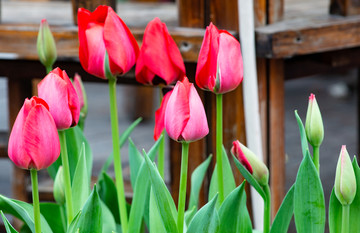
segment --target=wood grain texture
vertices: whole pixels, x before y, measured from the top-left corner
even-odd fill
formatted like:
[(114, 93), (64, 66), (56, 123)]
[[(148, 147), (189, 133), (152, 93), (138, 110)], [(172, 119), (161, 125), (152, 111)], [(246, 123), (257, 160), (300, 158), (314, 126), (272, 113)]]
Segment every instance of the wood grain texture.
[(7, 153), (8, 147), (8, 142), (9, 136), (8, 132), (0, 132), (0, 158), (7, 158), (8, 156), (8, 151)]
[(267, 20), (267, 11), (266, 7), (267, 5), (267, 1), (265, 0), (254, 0), (254, 21), (255, 27), (263, 26), (266, 24)]
[(345, 16), (356, 15), (360, 14), (360, 0), (331, 0), (330, 3), (330, 4), (329, 12), (332, 14)]
[(268, 3), (267, 8), (268, 6), (267, 13), (267, 22), (268, 24), (272, 24), (276, 22), (278, 22), (282, 20), (284, 15), (284, 0), (268, 0)]
[(209, 0), (209, 22), (205, 22), (208, 24), (212, 21), (219, 29), (234, 30), (238, 31), (238, 11), (237, 0), (225, 0), (227, 1), (219, 0)]
[(184, 27), (193, 27), (204, 28), (205, 26), (205, 0), (199, 0), (195, 1), (191, 0), (178, 0), (178, 4), (179, 26)]

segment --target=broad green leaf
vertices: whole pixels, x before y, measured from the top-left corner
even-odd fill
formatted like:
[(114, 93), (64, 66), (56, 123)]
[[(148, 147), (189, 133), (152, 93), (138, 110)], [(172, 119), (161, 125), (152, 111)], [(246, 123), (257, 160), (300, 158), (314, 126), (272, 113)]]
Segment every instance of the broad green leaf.
[(82, 149), (79, 156), (79, 160), (77, 163), (72, 182), (72, 188), (71, 188), (73, 200), (73, 211), (76, 213), (81, 209), (88, 198), (90, 193), (90, 179), (88, 176), (86, 164), (86, 160), (85, 153), (86, 153), (85, 144), (83, 143)]
[[(234, 177), (230, 163), (225, 149), (223, 145), (222, 150), (222, 155), (223, 175), (224, 195), (224, 199), (226, 198), (228, 194), (232, 192), (235, 188), (236, 186)], [(217, 171), (218, 167), (216, 163), (213, 173), (210, 183), (209, 191), (209, 195), (208, 199), (210, 200), (214, 197), (217, 192), (218, 194), (218, 184)], [(216, 207), (219, 208), (220, 203), (217, 203)]]
[(41, 213), (44, 217), (48, 223), (54, 233), (65, 233), (66, 231), (66, 222), (65, 211), (62, 206), (59, 205), (55, 203), (43, 202), (41, 203), (40, 204), (40, 209)]
[(77, 227), (81, 213), (81, 209), (75, 216), (70, 224), (68, 228), (67, 233), (75, 233), (79, 231), (79, 229)]
[(149, 209), (150, 213), (149, 215), (150, 233), (167, 232), (166, 227), (165, 229), (164, 223), (160, 214), (159, 209), (156, 202), (154, 193), (152, 188), (151, 187), (150, 196), (150, 207)]
[(197, 209), (194, 205), (192, 208), (187, 210), (186, 212), (185, 210), (185, 215), (184, 215), (186, 226), (189, 226), (190, 223), (197, 211)]
[(120, 218), (118, 204), (117, 193), (115, 184), (113, 180), (109, 175), (104, 172), (103, 172), (100, 180), (98, 180), (99, 190), (99, 195), (101, 199), (109, 209), (111, 212), (114, 218), (116, 223), (120, 224)]
[[(0, 210), (1, 210), (5, 213), (11, 214), (12, 215), (18, 218), (28, 225), (32, 232), (35, 232), (33, 209), (33, 207), (31, 204), (16, 200), (10, 199), (2, 195), (0, 195)], [(44, 232), (48, 232), (51, 233), (52, 231), (50, 227), (44, 217), (41, 214), (41, 227)]]
[(140, 166), (144, 160), (144, 159), (141, 154), (136, 147), (131, 139), (129, 137), (129, 157), (130, 175), (130, 179), (132, 187), (135, 187), (135, 185), (138, 175)]
[(207, 170), (212, 158), (212, 155), (210, 155), (207, 159), (194, 170), (191, 176), (191, 189), (189, 202), (188, 209), (192, 209), (192, 207), (196, 207), (194, 208), (198, 209), (199, 194), (201, 186)]
[(219, 232), (245, 233), (252, 233), (252, 227), (250, 217), (246, 208), (246, 195), (244, 191), (245, 182), (244, 182), (231, 192), (224, 201), (221, 206), (219, 210), (219, 214), (220, 224)]
[(323, 233), (325, 229), (325, 203), (323, 190), (321, 182), (316, 169), (311, 159), (308, 150), (299, 168), (295, 184), (294, 197), (294, 214), (297, 233)]
[(263, 189), (259, 183), (253, 178), (252, 174), (250, 174), (248, 170), (239, 162), (237, 158), (233, 155), (233, 159), (235, 163), (236, 166), (242, 175), (246, 180), (246, 181), (250, 183), (250, 185), (254, 187), (255, 189), (260, 195), (263, 199), (264, 201), (266, 197)]
[(214, 198), (200, 209), (195, 215), (190, 223), (188, 228), (187, 231), (189, 233), (213, 233), (218, 232), (220, 223), (218, 213), (215, 207), (217, 200), (218, 195), (216, 194)]
[(13, 227), (5, 216), (1, 210), (1, 214), (4, 224), (5, 228), (7, 233), (18, 233)]
[(330, 199), (329, 202), (329, 217), (328, 215), (329, 223), (329, 229), (330, 233), (341, 233), (342, 219), (342, 206), (340, 202), (338, 200), (333, 189), (331, 193)]
[(144, 154), (145, 160), (147, 165), (152, 186), (154, 194), (154, 198), (163, 222), (167, 232), (177, 232), (177, 228), (176, 224), (177, 214), (176, 208), (171, 196), (165, 184), (158, 171), (152, 162), (147, 154)]
[(293, 215), (294, 209), (294, 184), (289, 190), (284, 199), (276, 215), (270, 230), (270, 233), (287, 233), (291, 219)]
[(305, 129), (300, 117), (299, 116), (297, 112), (297, 110), (295, 110), (295, 116), (298, 124), (300, 135), (302, 151), (303, 156), (307, 155), (306, 154), (306, 151), (309, 151), (308, 143), (306, 134)]
[(101, 212), (102, 218), (102, 222), (103, 220), (102, 227), (102, 232), (111, 232), (116, 230), (116, 225), (115, 220), (111, 212), (107, 206), (106, 207), (105, 203), (100, 200), (101, 204), (101, 208), (102, 214)]

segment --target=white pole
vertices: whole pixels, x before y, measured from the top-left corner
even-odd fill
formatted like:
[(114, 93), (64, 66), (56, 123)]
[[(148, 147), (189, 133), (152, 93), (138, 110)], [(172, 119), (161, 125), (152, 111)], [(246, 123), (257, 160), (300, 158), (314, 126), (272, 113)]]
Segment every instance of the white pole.
[[(243, 91), (244, 99), (245, 119), (246, 133), (247, 147), (251, 150), (263, 161), (262, 141), (260, 119), (258, 89), (256, 63), (255, 48), (254, 25), (254, 13), (253, 0), (238, 0), (239, 24), (240, 39), (242, 51), (244, 68)], [(255, 230), (262, 230), (263, 226), (263, 214), (264, 204), (262, 199), (258, 193), (252, 188), (251, 191), (253, 212), (254, 226)]]

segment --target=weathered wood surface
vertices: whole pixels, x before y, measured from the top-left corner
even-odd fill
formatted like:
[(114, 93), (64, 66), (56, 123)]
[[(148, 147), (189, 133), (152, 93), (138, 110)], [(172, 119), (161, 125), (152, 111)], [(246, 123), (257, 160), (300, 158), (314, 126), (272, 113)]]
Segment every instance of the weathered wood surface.
[(6, 158), (8, 155), (7, 151), (8, 137), (9, 137), (8, 132), (4, 132), (0, 131), (0, 158)]
[(360, 14), (360, 1), (358, 0), (331, 0), (330, 3), (330, 8), (329, 10), (331, 14), (341, 15), (344, 16), (355, 15)]

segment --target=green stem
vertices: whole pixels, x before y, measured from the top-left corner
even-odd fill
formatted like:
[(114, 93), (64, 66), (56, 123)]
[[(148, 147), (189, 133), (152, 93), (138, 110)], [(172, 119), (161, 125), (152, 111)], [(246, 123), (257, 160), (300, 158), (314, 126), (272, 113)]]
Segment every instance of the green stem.
[[(165, 154), (164, 156), (165, 150), (165, 142), (164, 135), (165, 137), (165, 133), (163, 130), (162, 134), (163, 136), (162, 138), (159, 146), (158, 157), (158, 169), (161, 177), (164, 179), (164, 167)], [(160, 88), (160, 105), (161, 107), (161, 103), (163, 98), (163, 96)]]
[(319, 148), (321, 147), (317, 146), (314, 146), (313, 149), (313, 161), (316, 168), (319, 174), (320, 174), (320, 170), (319, 157)]
[(342, 205), (342, 222), (341, 233), (349, 233), (349, 223), (350, 209), (350, 205)]
[(183, 232), (184, 218), (185, 207), (186, 197), (187, 175), (188, 165), (188, 157), (189, 143), (183, 141), (182, 146), (182, 156), (181, 165), (180, 184), (179, 189), (178, 210), (178, 216), (177, 221), (178, 233), (182, 233)]
[(48, 74), (52, 71), (52, 66), (48, 66), (44, 67), (46, 68), (47, 75)]
[(70, 224), (73, 218), (73, 205), (72, 198), (71, 185), (70, 170), (69, 166), (67, 148), (65, 132), (64, 130), (58, 130), (61, 148), (61, 155), (63, 170), (63, 176), (65, 188), (65, 194), (66, 204), (67, 216), (68, 224)]
[(223, 132), (223, 121), (222, 117), (223, 113), (222, 100), (222, 94), (216, 94), (216, 152), (217, 170), (218, 184), (219, 194), (219, 198), (220, 206), (224, 199), (224, 188), (223, 181), (222, 156)]
[(31, 169), (30, 171), (31, 177), (32, 189), (33, 207), (34, 213), (35, 231), (37, 233), (41, 233), (40, 214), (39, 196), (38, 189), (38, 185), (37, 170), (35, 169)]
[(116, 77), (111, 77), (113, 78), (109, 78), (109, 90), (110, 108), (111, 126), (113, 145), (114, 168), (115, 174), (115, 179), (119, 209), (121, 223), (122, 231), (123, 233), (127, 233), (128, 229), (128, 220), (126, 204), (123, 176), (122, 175), (122, 171), (120, 151), (119, 142), (119, 134), (118, 117), (117, 113), (116, 92)]
[(264, 186), (263, 187), (263, 188), (265, 192), (266, 199), (264, 201), (264, 210), (263, 233), (269, 233), (270, 229), (271, 211), (271, 194), (270, 189), (268, 184)]

